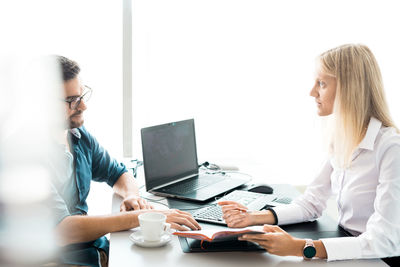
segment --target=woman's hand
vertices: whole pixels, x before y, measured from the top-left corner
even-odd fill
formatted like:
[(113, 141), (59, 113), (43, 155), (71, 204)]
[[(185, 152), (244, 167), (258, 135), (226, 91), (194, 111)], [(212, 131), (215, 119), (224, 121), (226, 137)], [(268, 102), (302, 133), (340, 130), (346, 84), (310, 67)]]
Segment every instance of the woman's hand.
[(156, 211), (162, 213), (166, 215), (167, 217), (166, 222), (171, 224), (171, 228), (183, 231), (190, 230), (199, 230), (202, 228), (192, 216), (190, 213), (182, 211), (175, 209), (170, 209), (168, 210), (164, 210)]
[(248, 226), (253, 224), (253, 222), (252, 217), (250, 212), (248, 212), (248, 208), (241, 204), (233, 201), (221, 201), (217, 203), (221, 206), (223, 213), (223, 218), (229, 227), (236, 228), (240, 228)]
[(303, 256), (303, 249), (305, 245), (305, 240), (295, 238), (283, 230), (279, 226), (273, 225), (264, 225), (263, 230), (267, 233), (263, 234), (248, 234), (241, 237), (238, 239), (241, 240), (255, 242), (264, 248), (268, 253), (277, 255), (282, 256)]

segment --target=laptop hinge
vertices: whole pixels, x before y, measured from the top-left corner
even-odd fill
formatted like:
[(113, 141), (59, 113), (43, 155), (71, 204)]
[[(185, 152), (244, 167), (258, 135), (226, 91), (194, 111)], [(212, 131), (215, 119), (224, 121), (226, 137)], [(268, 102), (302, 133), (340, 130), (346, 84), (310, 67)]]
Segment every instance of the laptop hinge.
[(152, 188), (151, 191), (156, 190), (160, 188), (162, 188), (169, 185), (174, 184), (181, 181), (186, 180), (195, 176), (196, 176), (200, 175), (198, 173), (194, 173), (194, 174), (189, 175), (178, 179), (170, 182), (168, 183), (163, 184)]

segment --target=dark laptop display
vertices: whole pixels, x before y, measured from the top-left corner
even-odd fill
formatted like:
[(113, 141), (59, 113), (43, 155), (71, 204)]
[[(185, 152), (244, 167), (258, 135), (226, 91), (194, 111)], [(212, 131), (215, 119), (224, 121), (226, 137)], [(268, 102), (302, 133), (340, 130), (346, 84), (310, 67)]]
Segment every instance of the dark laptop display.
[(199, 175), (196, 145), (194, 119), (187, 120), (144, 128), (141, 131), (143, 157), (145, 176), (146, 189), (151, 192), (160, 195), (200, 201), (204, 201), (241, 185), (247, 182), (247, 180), (227, 177), (219, 175)]
[(194, 124), (193, 120), (173, 123), (142, 129), (143, 158), (145, 163), (146, 185), (147, 190), (174, 181), (177, 177), (197, 174), (198, 170), (197, 156), (194, 129)]

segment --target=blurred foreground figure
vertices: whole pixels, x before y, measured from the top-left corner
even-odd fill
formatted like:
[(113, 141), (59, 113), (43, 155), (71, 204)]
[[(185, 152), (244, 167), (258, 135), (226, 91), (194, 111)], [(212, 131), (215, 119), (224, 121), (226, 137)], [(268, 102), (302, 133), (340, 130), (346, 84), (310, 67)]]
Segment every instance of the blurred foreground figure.
[[(48, 164), (48, 155), (54, 155), (53, 134), (63, 129), (62, 122), (58, 119), (62, 114), (62, 104), (51, 100), (61, 98), (61, 80), (57, 70), (57, 63), (54, 59), (48, 58), (38, 60), (26, 56), (10, 57), (0, 59), (0, 266), (35, 266), (55, 258), (56, 248), (54, 234), (54, 218), (48, 205), (50, 196), (50, 183), (51, 171)], [(55, 157), (53, 162), (58, 162), (59, 158)]]

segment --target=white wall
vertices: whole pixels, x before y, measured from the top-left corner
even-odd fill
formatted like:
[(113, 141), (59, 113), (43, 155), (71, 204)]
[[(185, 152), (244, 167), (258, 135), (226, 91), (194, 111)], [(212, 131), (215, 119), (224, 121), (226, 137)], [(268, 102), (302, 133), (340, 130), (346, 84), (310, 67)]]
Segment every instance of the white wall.
[[(234, 0), (149, 0), (143, 1), (133, 0), (134, 49), (133, 53), (134, 157), (141, 158), (139, 131), (141, 127), (195, 117), (197, 135), (199, 160), (238, 165), (253, 174), (272, 182), (276, 180), (292, 183), (308, 183), (315, 173), (322, 158), (320, 122), (316, 115), (314, 101), (308, 94), (313, 81), (314, 58), (325, 50), (344, 43), (357, 42), (369, 45), (380, 63), (394, 120), (399, 123), (400, 108), (395, 104), (398, 98), (397, 67), (400, 57), (397, 27), (400, 23), (396, 1), (350, 1), (288, 0), (278, 1)], [(80, 62), (84, 82), (95, 89), (86, 116), (86, 125), (109, 151), (117, 157), (122, 156), (122, 109), (121, 105), (122, 25), (122, 1), (69, 0), (48, 0), (28, 1), (2, 1), (2, 13), (1, 33), (7, 38), (2, 38), (2, 48), (10, 46), (15, 53), (26, 49), (46, 54), (61, 54)]]
[(2, 52), (17, 54), (26, 53), (33, 55), (42, 55), (55, 54), (62, 55), (77, 61), (81, 65), (83, 82), (94, 89), (86, 115), (86, 125), (110, 152), (118, 156), (122, 154), (122, 109), (121, 105), (122, 91), (122, 1), (74, 0), (39, 0), (35, 1), (23, 0), (15, 1), (5, 1), (1, 3), (2, 14), (0, 27), (2, 36), (1, 43)]
[[(0, 1), (0, 60), (7, 58), (24, 58), (25, 55), (34, 58), (40, 55), (57, 54), (65, 56), (77, 61), (81, 65), (83, 82), (93, 88), (92, 98), (88, 104), (88, 109), (85, 116), (85, 125), (111, 154), (120, 158), (122, 154), (122, 50), (122, 1), (88, 0), (15, 0), (15, 1)], [(111, 206), (110, 188), (103, 184), (92, 183), (92, 189), (88, 201), (91, 214), (109, 213)], [(8, 88), (1, 88), (2, 99), (15, 93)], [(32, 112), (28, 106), (20, 105), (22, 114)], [(0, 110), (2, 118), (4, 105)], [(43, 94), (44, 100), (47, 95)], [(42, 90), (36, 93), (41, 94)]]
[(320, 122), (316, 114), (315, 100), (308, 95), (313, 83), (315, 57), (323, 51), (345, 43), (364, 43), (371, 48), (381, 66), (392, 112), (396, 122), (400, 122), (400, 111), (395, 102), (399, 97), (397, 80), (400, 40), (396, 34), (400, 19), (397, 14), (395, 1), (350, 1), (286, 0), (282, 1), (206, 0), (199, 1), (177, 0), (151, 0), (147, 1), (134, 1), (133, 25), (134, 43), (133, 68), (134, 134), (134, 151), (140, 151), (140, 127), (190, 118), (195, 118), (199, 160), (228, 164), (236, 164), (267, 182), (308, 183), (316, 173), (324, 155), (322, 148)]

